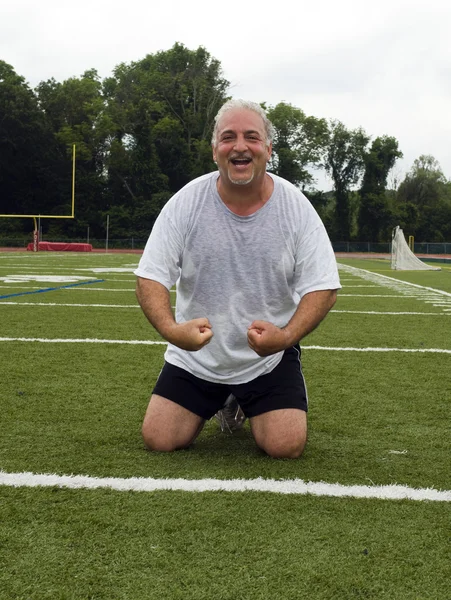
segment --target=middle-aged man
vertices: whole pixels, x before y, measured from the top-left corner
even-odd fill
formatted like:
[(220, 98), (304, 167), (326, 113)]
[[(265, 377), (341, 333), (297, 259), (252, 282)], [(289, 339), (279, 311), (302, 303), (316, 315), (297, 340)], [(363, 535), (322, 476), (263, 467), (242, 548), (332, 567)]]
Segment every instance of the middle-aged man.
[[(296, 458), (302, 453), (307, 439), (307, 394), (301, 368), (299, 342), (321, 322), (334, 304), (340, 284), (333, 250), (321, 220), (305, 196), (287, 181), (266, 171), (272, 148), (273, 127), (259, 104), (241, 100), (230, 100), (220, 109), (216, 117), (212, 143), (213, 156), (219, 170), (193, 180), (170, 199), (156, 221), (137, 269), (137, 297), (146, 317), (168, 343), (163, 367), (149, 402), (142, 429), (144, 442), (150, 450), (171, 451), (189, 446), (200, 432), (205, 422), (232, 402), (237, 402), (248, 419), (256, 444), (270, 456), (278, 458)], [(176, 283), (177, 289), (175, 317), (171, 308), (170, 290)]]

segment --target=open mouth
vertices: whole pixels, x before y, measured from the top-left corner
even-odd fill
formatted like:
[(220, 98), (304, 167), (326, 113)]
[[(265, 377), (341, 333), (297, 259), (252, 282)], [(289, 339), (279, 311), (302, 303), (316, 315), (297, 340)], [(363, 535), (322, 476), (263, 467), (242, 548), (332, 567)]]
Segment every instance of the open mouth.
[(246, 166), (252, 162), (252, 159), (247, 157), (242, 157), (244, 158), (231, 158), (230, 161), (233, 165), (240, 167), (241, 166), (242, 167)]

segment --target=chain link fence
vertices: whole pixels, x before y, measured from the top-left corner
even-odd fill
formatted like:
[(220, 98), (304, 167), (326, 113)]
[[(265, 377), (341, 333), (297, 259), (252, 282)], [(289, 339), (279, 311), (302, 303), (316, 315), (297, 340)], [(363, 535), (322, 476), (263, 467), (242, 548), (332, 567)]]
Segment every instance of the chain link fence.
[[(332, 245), (335, 252), (346, 253), (391, 254), (391, 243), (355, 242), (333, 242)], [(451, 254), (451, 243), (432, 243), (426, 242), (420, 243), (414, 242), (414, 254), (435, 255), (447, 255)], [(143, 250), (148, 238), (133, 238), (112, 239), (108, 239), (108, 249), (115, 250)], [(96, 249), (106, 249), (107, 239), (88, 239), (84, 238), (64, 239), (59, 238), (54, 240), (45, 238), (46, 242), (86, 243), (88, 242)], [(28, 244), (32, 241), (30, 237), (23, 236), (14, 238), (0, 237), (0, 247), (13, 248), (26, 248)]]
[[(391, 253), (391, 243), (354, 242), (333, 242), (332, 245), (335, 252), (348, 253), (366, 253), (389, 254)], [(437, 255), (447, 255), (451, 254), (451, 243), (430, 243), (426, 242), (420, 243), (414, 242), (414, 254)]]

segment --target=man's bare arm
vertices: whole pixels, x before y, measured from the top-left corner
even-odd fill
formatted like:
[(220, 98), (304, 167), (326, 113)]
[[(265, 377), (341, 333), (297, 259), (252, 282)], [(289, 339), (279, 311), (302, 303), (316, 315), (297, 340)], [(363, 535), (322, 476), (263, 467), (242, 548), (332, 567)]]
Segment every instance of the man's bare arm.
[(280, 328), (269, 322), (256, 320), (250, 326), (248, 330), (248, 344), (259, 356), (267, 356), (286, 349), (297, 343), (315, 329), (325, 317), (335, 303), (337, 295), (337, 290), (322, 290), (306, 294), (301, 300), (293, 316), (285, 327)]
[(136, 294), (138, 301), (146, 317), (152, 325), (160, 334), (165, 339), (172, 344), (182, 349), (190, 351), (195, 351), (200, 349), (209, 342), (213, 334), (210, 323), (207, 318), (200, 318), (181, 323), (176, 322), (172, 311), (169, 290), (161, 284), (153, 280), (137, 277)]

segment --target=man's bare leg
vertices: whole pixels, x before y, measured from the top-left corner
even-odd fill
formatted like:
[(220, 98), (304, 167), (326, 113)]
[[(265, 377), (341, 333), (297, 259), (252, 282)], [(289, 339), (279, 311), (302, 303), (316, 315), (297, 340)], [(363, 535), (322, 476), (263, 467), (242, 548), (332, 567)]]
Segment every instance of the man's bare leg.
[(258, 446), (270, 456), (276, 458), (297, 458), (302, 454), (307, 440), (307, 415), (305, 411), (297, 409), (281, 409), (267, 412), (250, 419), (251, 431)]
[(178, 404), (161, 396), (155, 394), (151, 396), (142, 427), (142, 433), (144, 442), (149, 450), (168, 452), (187, 447), (195, 440), (204, 426), (205, 420)]

